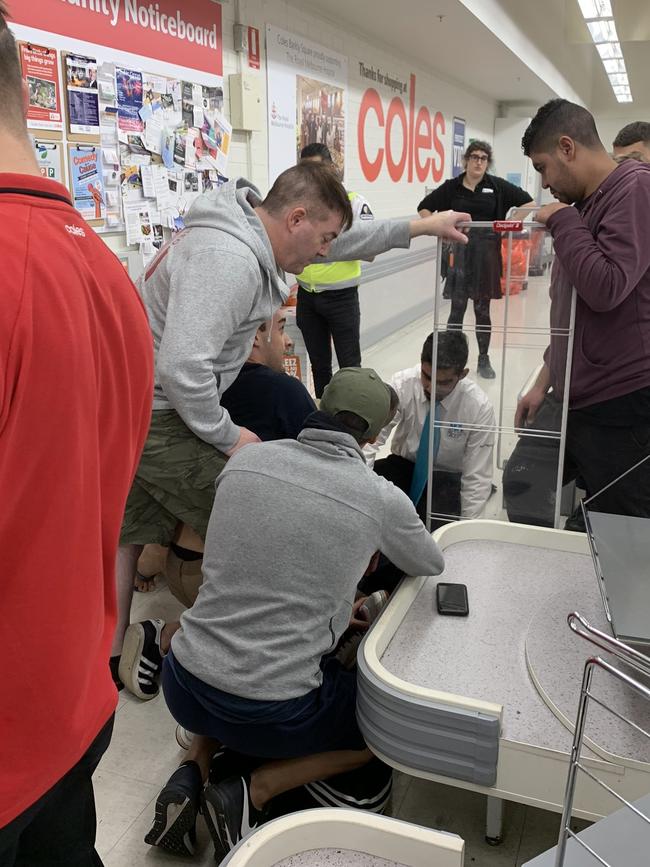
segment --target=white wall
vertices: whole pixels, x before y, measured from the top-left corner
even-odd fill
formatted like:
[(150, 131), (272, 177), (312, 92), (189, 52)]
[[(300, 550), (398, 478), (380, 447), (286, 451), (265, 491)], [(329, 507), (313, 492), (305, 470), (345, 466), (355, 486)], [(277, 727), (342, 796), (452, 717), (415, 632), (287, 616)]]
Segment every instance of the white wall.
[[(346, 159), (346, 185), (366, 195), (378, 215), (386, 218), (414, 213), (426, 186), (436, 186), (433, 178), (425, 184), (415, 178), (395, 183), (390, 179), (385, 166), (376, 181), (370, 182), (364, 177), (359, 160), (357, 144), (357, 122), (362, 96), (368, 87), (374, 87), (380, 95), (385, 112), (395, 92), (386, 86), (362, 77), (359, 70), (360, 61), (368, 67), (379, 68), (393, 78), (409, 83), (411, 74), (416, 75), (415, 110), (424, 105), (434, 114), (439, 111), (443, 114), (446, 130), (443, 139), (445, 154), (444, 179), (451, 175), (451, 129), (453, 116), (465, 117), (467, 124), (467, 136), (492, 140), (496, 106), (404, 59), (399, 57), (389, 47), (371, 43), (364, 35), (348, 32), (324, 18), (318, 18), (283, 0), (242, 0), (239, 5), (241, 23), (258, 27), (263, 37), (266, 23), (273, 24), (348, 56), (349, 70)], [(264, 190), (268, 189), (269, 181), (267, 170), (267, 137), (265, 131), (251, 134), (251, 166), (249, 170), (245, 133), (236, 134), (230, 176), (250, 171), (252, 180)], [(224, 51), (224, 75), (237, 70), (237, 59), (232, 50), (232, 30), (236, 5), (223, 5)], [(372, 155), (385, 144), (383, 131), (378, 126), (375, 115), (368, 118), (366, 142), (368, 151)], [(396, 155), (402, 150), (399, 123), (393, 126), (392, 146)], [(409, 96), (407, 92), (402, 97), (408, 114)], [(265, 60), (263, 56), (261, 75), (265, 73)]]
[(642, 112), (637, 114), (629, 109), (626, 111), (616, 112), (609, 114), (599, 114), (595, 115), (596, 124), (599, 134), (604, 146), (610, 151), (615, 137), (622, 128), (633, 121), (640, 120), (648, 121), (648, 118)]
[[(319, 18), (284, 0), (240, 0), (239, 19), (241, 23), (259, 28), (263, 42), (266, 24), (272, 24), (348, 56), (348, 113), (346, 135), (346, 187), (366, 195), (377, 217), (400, 217), (414, 214), (427, 186), (431, 188), (451, 176), (451, 141), (453, 116), (466, 119), (466, 137), (492, 140), (496, 105), (397, 55), (387, 46), (374, 43), (361, 33), (353, 33), (324, 18)], [(407, 169), (399, 182), (392, 181), (385, 164), (376, 180), (369, 182), (362, 171), (357, 143), (359, 110), (364, 93), (371, 86), (380, 94), (384, 114), (396, 93), (387, 86), (360, 75), (360, 62), (411, 86), (411, 75), (415, 75), (415, 115), (423, 105), (434, 115), (439, 111), (444, 116), (445, 132), (441, 137), (445, 153), (444, 169), (441, 181), (418, 181), (415, 171), (409, 182)], [(365, 274), (360, 291), (362, 322), (361, 346), (368, 346), (432, 308), (436, 244), (425, 239), (414, 244), (411, 251), (396, 251), (378, 259)], [(265, 192), (269, 186), (267, 163), (267, 133), (263, 131), (249, 134), (235, 132), (229, 175), (246, 175)], [(232, 50), (232, 32), (236, 11), (235, 5), (223, 5), (224, 75), (238, 70), (238, 58)], [(375, 115), (371, 114), (367, 121), (366, 147), (369, 157), (373, 159), (379, 148), (386, 145), (384, 131), (380, 129)], [(394, 124), (390, 146), (397, 160), (403, 143), (399, 124)], [(385, 258), (390, 263), (388, 276), (377, 276), (383, 269), (375, 267)], [(401, 95), (408, 116), (410, 93)], [(265, 75), (266, 60), (263, 53), (261, 75)]]

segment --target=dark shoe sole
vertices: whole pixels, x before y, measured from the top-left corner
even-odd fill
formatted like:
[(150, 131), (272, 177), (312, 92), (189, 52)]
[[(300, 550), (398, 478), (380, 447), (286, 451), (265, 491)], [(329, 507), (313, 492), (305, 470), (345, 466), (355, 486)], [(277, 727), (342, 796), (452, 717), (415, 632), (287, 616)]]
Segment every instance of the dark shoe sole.
[(195, 830), (197, 809), (189, 797), (174, 793), (167, 793), (163, 791), (157, 800), (153, 826), (144, 839), (145, 843), (158, 847), (174, 855), (194, 856), (196, 839)]
[(479, 367), (478, 366), (477, 371), (478, 375), (486, 379), (495, 379), (496, 375), (495, 371), (491, 368), (488, 369)]

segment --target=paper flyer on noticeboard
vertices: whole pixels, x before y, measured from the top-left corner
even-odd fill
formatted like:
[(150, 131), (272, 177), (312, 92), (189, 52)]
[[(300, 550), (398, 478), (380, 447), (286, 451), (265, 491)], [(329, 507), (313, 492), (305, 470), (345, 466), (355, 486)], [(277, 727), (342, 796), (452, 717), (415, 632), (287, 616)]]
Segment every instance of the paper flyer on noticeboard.
[(226, 173), (232, 132), (232, 127), (223, 115), (219, 111), (210, 114), (204, 113), (200, 133), (195, 142), (196, 165), (199, 170), (218, 170), (222, 175)]
[(127, 244), (141, 244), (153, 241), (154, 237), (153, 227), (151, 217), (150, 207), (145, 201), (135, 202), (124, 202), (124, 217), (126, 228)]
[(34, 140), (33, 143), (40, 172), (42, 176), (51, 180), (64, 184), (65, 180), (63, 176), (62, 165), (62, 154), (63, 142), (42, 141)]
[(31, 129), (55, 130), (59, 131), (63, 129), (63, 118), (59, 85), (57, 50), (22, 42), (20, 49), (22, 76), (27, 86), (28, 95), (27, 126)]
[(143, 74), (136, 70), (127, 69), (123, 67), (116, 67), (116, 92), (118, 112), (118, 123), (121, 130), (132, 132), (140, 132), (145, 128), (140, 113), (143, 107)]
[(66, 83), (68, 98), (69, 121), (71, 134), (86, 135), (99, 135), (100, 131), (98, 86), (97, 79), (97, 59), (88, 57), (69, 54), (66, 58)]
[(86, 220), (100, 220), (106, 217), (106, 205), (101, 163), (101, 149), (91, 146), (69, 145), (70, 183), (74, 206)]

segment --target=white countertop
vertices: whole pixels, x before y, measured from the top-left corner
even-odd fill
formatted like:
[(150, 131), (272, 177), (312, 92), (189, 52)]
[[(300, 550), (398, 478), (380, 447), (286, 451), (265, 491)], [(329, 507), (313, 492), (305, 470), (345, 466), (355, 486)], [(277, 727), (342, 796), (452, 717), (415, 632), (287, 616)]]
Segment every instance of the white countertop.
[[(420, 686), (501, 704), (504, 708), (502, 736), (512, 741), (564, 751), (570, 751), (572, 734), (543, 704), (527, 670), (525, 649), (526, 637), (531, 619), (547, 601), (564, 588), (569, 591), (564, 609), (556, 611), (557, 621), (569, 633), (565, 617), (588, 599), (600, 599), (590, 555), (572, 553), (499, 541), (473, 540), (454, 543), (445, 549), (446, 568), (443, 575), (427, 580), (389, 643), (381, 661), (390, 672), (408, 682)], [(438, 581), (467, 584), (470, 614), (465, 618), (438, 615), (436, 608), (435, 588)]]

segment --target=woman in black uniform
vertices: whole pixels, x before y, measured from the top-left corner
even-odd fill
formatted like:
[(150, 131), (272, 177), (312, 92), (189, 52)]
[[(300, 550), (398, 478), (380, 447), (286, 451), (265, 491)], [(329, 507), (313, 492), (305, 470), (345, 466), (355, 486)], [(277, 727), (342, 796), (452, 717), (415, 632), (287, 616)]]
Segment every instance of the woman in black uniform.
[[(448, 327), (461, 328), (469, 298), (473, 300), (477, 329), (477, 340), (479, 351), (478, 374), (489, 379), (496, 377), (488, 353), (491, 334), (490, 300), (502, 297), (500, 284), (502, 269), (501, 236), (487, 228), (475, 228), (469, 232), (469, 242), (466, 246), (454, 245), (453, 262), (449, 262), (444, 295), (452, 301)], [(463, 158), (465, 170), (459, 177), (448, 180), (423, 199), (418, 206), (418, 214), (423, 217), (435, 212), (452, 209), (471, 213), (473, 221), (503, 220), (511, 207), (532, 204), (531, 196), (525, 191), (501, 178), (486, 173), (493, 160), (491, 145), (482, 141), (474, 141), (467, 148)]]

